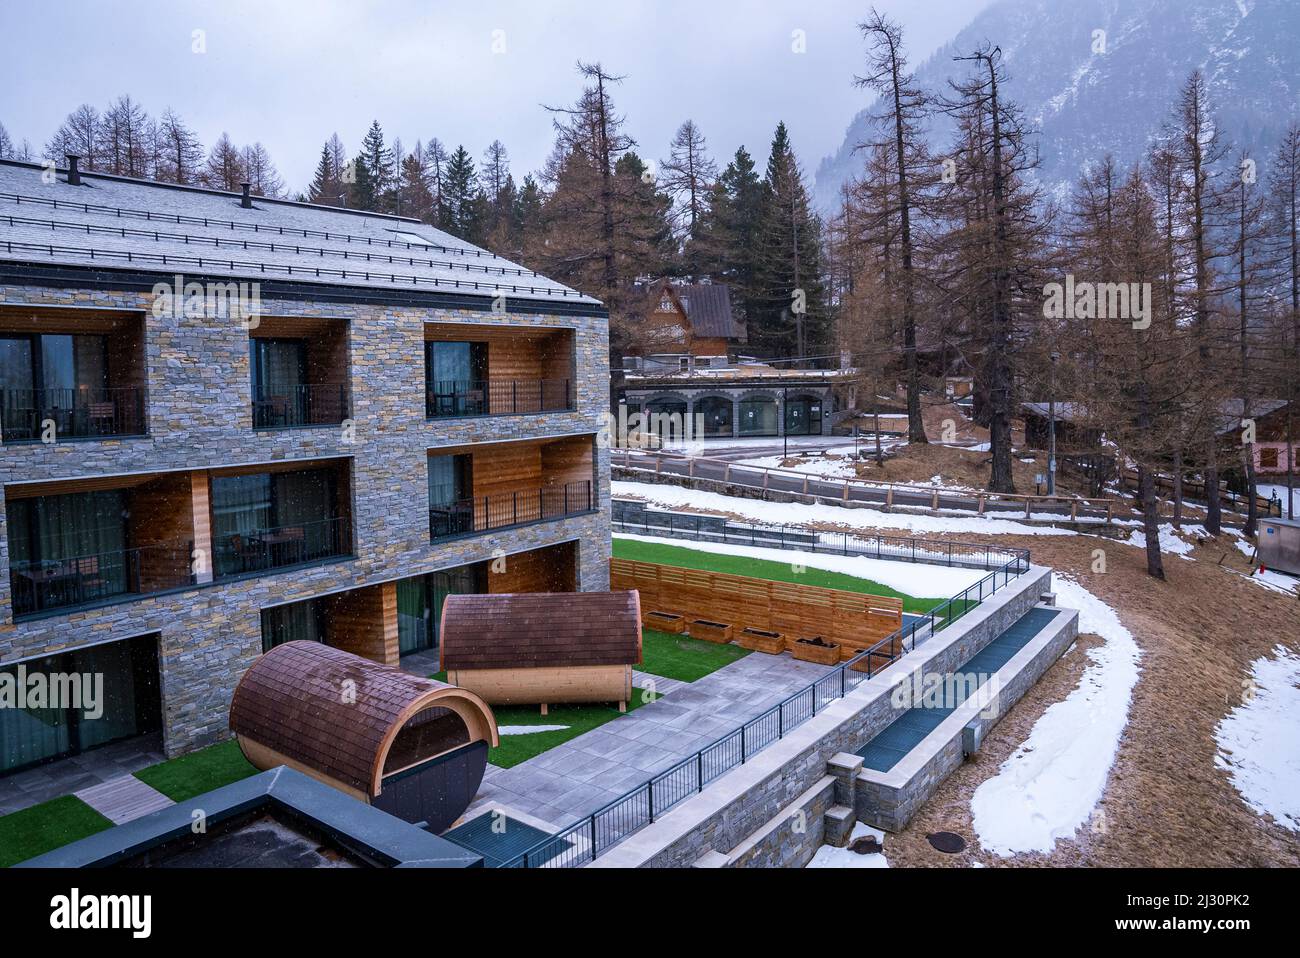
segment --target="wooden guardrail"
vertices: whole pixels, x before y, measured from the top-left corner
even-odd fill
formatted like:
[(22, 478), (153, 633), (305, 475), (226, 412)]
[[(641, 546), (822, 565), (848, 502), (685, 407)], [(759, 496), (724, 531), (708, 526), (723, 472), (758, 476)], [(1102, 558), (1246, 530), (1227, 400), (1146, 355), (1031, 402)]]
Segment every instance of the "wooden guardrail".
[(737, 634), (745, 627), (779, 633), (790, 643), (802, 638), (820, 637), (839, 644), (841, 662), (899, 632), (902, 624), (902, 603), (900, 599), (615, 558), (610, 565), (612, 590), (640, 590), (643, 617), (658, 612), (683, 616), (688, 632), (692, 621), (699, 620), (730, 625)]
[(1044, 496), (959, 490), (941, 487), (886, 483), (874, 483), (863, 480), (835, 479), (783, 468), (731, 463), (727, 460), (654, 452), (654, 469), (634, 464), (631, 451), (624, 449), (620, 467), (632, 471), (652, 472), (661, 476), (663, 460), (669, 456), (687, 463), (686, 478), (717, 479), (712, 476), (696, 476), (695, 467), (698, 462), (714, 464), (722, 468), (723, 476), (715, 481), (732, 482), (732, 469), (762, 474), (761, 488), (769, 489), (771, 476), (781, 476), (802, 482), (802, 494), (809, 495), (811, 482), (840, 486), (842, 499), (848, 502), (851, 488), (869, 489), (885, 493), (885, 508), (893, 507), (896, 493), (903, 492), (928, 496), (933, 510), (939, 510), (941, 497), (965, 499), (972, 502), (974, 510), (983, 516), (989, 503), (1010, 503), (1023, 504), (1025, 518), (1032, 516), (1035, 506), (1068, 506), (1070, 521), (1077, 521), (1080, 509), (1105, 511), (1107, 523), (1114, 519), (1117, 507), (1125, 511), (1126, 504), (1114, 498), (1086, 498), (1070, 496)]

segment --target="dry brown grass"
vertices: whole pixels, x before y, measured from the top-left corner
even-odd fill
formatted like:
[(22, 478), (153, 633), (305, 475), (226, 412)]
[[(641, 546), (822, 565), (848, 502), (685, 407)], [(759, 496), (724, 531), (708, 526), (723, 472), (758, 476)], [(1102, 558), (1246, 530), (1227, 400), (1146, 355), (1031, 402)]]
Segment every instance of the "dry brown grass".
[[(969, 798), (1020, 744), (1045, 709), (1073, 690), (1087, 662), (1086, 649), (1099, 638), (1085, 635), (992, 731), (978, 756), (951, 775), (902, 834), (886, 837), (886, 853), (892, 865), (961, 866), (977, 860), (987, 865), (1194, 866), (1300, 866), (1300, 837), (1255, 814), (1241, 800), (1224, 773), (1214, 767), (1214, 726), (1238, 702), (1252, 661), (1269, 653), (1280, 642), (1300, 651), (1300, 630), (1279, 633), (1277, 623), (1295, 623), (1300, 612), (1298, 600), (1270, 592), (1217, 566), (1226, 549), (1213, 545), (1197, 548), (1194, 561), (1166, 556), (1166, 583), (1146, 577), (1143, 551), (1083, 536), (1070, 538), (997, 537), (997, 542), (1031, 549), (1034, 561), (1068, 573), (1116, 611), (1143, 651), (1142, 668), (1121, 746), (1093, 826), (1058, 844), (1050, 855), (1030, 854), (1003, 859), (980, 849), (971, 824)], [(965, 853), (951, 857), (932, 850), (924, 836), (937, 830), (952, 830), (972, 842)], [(1107, 548), (1107, 574), (1091, 573), (1092, 549)], [(1244, 572), (1246, 560), (1230, 546), (1223, 565)]]

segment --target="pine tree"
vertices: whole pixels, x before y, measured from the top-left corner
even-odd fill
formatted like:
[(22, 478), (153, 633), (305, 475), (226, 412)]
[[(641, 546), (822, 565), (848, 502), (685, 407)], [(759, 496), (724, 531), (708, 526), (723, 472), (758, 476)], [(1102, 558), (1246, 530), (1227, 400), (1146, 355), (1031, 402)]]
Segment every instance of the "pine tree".
[(927, 442), (921, 410), (919, 369), (917, 355), (916, 320), (917, 280), (914, 267), (913, 222), (920, 212), (926, 181), (921, 171), (934, 167), (925, 145), (923, 129), (932, 111), (932, 99), (916, 85), (902, 49), (902, 31), (897, 24), (873, 10), (869, 19), (859, 26), (868, 45), (867, 75), (857, 78), (857, 84), (878, 93), (883, 107), (876, 119), (883, 125), (893, 163), (894, 181), (890, 204), (896, 208), (898, 216), (901, 295), (899, 299), (906, 381), (909, 441), (915, 445)]
[(395, 185), (393, 151), (386, 146), (383, 132), (379, 122), (375, 120), (364, 137), (362, 145), (362, 157), (366, 165), (373, 198), (370, 204), (361, 208), (382, 212), (392, 211), (393, 203), (392, 191)]
[(204, 182), (209, 188), (231, 192), (241, 192), (241, 183), (245, 181), (246, 173), (243, 154), (234, 145), (224, 131), (210, 151), (204, 170), (203, 177)]
[(341, 170), (336, 163), (336, 158), (330, 143), (326, 142), (323, 146), (312, 180), (308, 188), (307, 201), (311, 203), (332, 206), (339, 206), (343, 204), (345, 191), (343, 186)]
[(96, 170), (101, 165), (100, 134), (100, 117), (98, 111), (89, 104), (83, 104), (70, 113), (45, 148), (44, 157), (60, 164), (64, 163), (67, 155), (77, 155), (80, 159), (80, 168), (89, 171)]
[(805, 357), (814, 349), (828, 349), (833, 340), (821, 261), (821, 222), (811, 211), (803, 175), (790, 144), (785, 123), (779, 123), (774, 136), (764, 180), (762, 209), (755, 242), (755, 296), (748, 320), (748, 342), (772, 355)]
[(344, 169), (343, 182), (346, 188), (346, 207), (353, 209), (371, 211), (378, 211), (378, 193), (368, 160), (364, 154), (360, 154), (347, 163)]
[(482, 206), (475, 202), (480, 189), (473, 159), (463, 145), (458, 147), (448, 160), (443, 191), (444, 220), (438, 224), (440, 228), (470, 242), (481, 226)]
[(118, 175), (146, 178), (153, 174), (149, 164), (150, 143), (153, 138), (153, 122), (143, 108), (128, 96), (120, 96), (103, 115), (100, 127), (105, 156), (104, 171)]
[(670, 145), (670, 157), (660, 163), (662, 186), (674, 204), (673, 221), (683, 253), (683, 271), (688, 275), (700, 275), (700, 262), (695, 258), (698, 248), (692, 245), (704, 216), (711, 191), (718, 177), (718, 165), (708, 156), (706, 139), (692, 120), (687, 120), (678, 129)]
[(160, 181), (181, 184), (193, 184), (199, 181), (205, 153), (198, 137), (172, 109), (168, 108), (159, 120), (157, 132), (159, 147), (155, 176)]
[(284, 184), (267, 150), (259, 141), (244, 148), (241, 155), (246, 180), (250, 185), (250, 192), (255, 195), (271, 198), (277, 198), (284, 194)]
[(1273, 256), (1275, 297), (1278, 304), (1272, 325), (1274, 343), (1269, 380), (1287, 402), (1285, 423), (1286, 459), (1287, 517), (1295, 519), (1297, 427), (1300, 423), (1300, 340), (1300, 123), (1292, 121), (1277, 148), (1269, 170), (1269, 189), (1270, 205), (1269, 228)]

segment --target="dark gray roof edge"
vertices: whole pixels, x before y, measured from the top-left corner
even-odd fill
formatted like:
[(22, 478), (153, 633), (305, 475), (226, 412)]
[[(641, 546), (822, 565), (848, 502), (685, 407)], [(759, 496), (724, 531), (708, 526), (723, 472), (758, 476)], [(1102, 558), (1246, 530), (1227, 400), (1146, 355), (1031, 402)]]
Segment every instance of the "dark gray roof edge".
[(171, 841), (191, 835), (195, 811), (201, 812), (209, 828), (270, 803), (299, 816), (346, 847), (389, 862), (390, 866), (476, 867), (482, 859), (461, 847), (338, 791), (286, 766), (280, 766), (89, 836), (13, 866), (19, 868), (68, 868), (107, 867), (138, 856)]
[[(78, 171), (82, 179), (97, 179), (112, 182), (241, 200), (242, 194), (195, 185), (167, 183), (148, 179), (91, 171), (82, 169)], [(348, 208), (301, 202), (294, 200), (254, 196), (254, 202), (271, 204), (372, 218), (413, 225), (426, 225), (416, 218)], [(0, 166), (10, 166), (41, 171), (47, 168), (41, 164), (9, 159), (0, 159)], [(55, 165), (55, 171), (66, 174), (68, 168)]]
[[(422, 307), (460, 308), (487, 311), (498, 294), (486, 293), (479, 294), (413, 290), (379, 286), (349, 286), (344, 284), (283, 281), (258, 279), (261, 298), (274, 300), (317, 301)], [(172, 279), (176, 271), (130, 269), (102, 266), (55, 265), (45, 266), (26, 261), (0, 259), (0, 285), (117, 290), (151, 290), (159, 278)], [(608, 310), (601, 303), (586, 303), (508, 295), (505, 300), (506, 313), (538, 313), (558, 316), (608, 319)], [(241, 277), (185, 273), (187, 279), (225, 283)], [(25, 305), (20, 303), (4, 303), (11, 306)]]

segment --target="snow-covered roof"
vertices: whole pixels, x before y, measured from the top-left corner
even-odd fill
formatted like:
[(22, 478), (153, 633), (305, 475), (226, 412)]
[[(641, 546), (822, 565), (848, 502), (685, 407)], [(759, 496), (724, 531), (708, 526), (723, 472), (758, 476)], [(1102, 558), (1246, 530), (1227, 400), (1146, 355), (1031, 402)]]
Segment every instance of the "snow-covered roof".
[(190, 273), (254, 280), (378, 288), (474, 296), (514, 298), (572, 305), (600, 306), (592, 298), (414, 219), (253, 196), (252, 209), (242, 208), (240, 194), (83, 172), (81, 185), (70, 185), (63, 170), (52, 175), (40, 165), (0, 160), (0, 259), (13, 262), (80, 267), (132, 269), (163, 274)]

